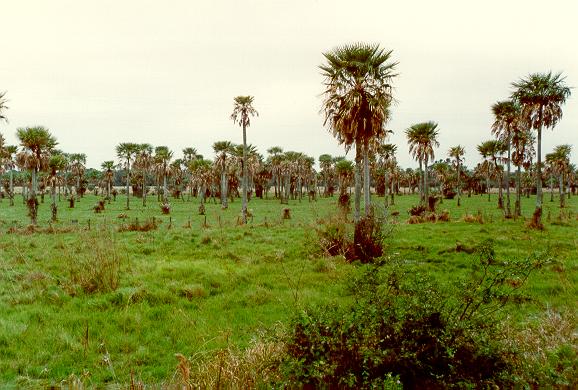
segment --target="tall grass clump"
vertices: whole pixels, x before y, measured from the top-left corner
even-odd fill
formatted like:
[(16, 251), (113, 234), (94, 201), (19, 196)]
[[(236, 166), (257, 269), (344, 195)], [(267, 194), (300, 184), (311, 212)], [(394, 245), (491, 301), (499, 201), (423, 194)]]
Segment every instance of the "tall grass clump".
[(68, 278), (64, 286), (67, 292), (71, 295), (75, 295), (81, 292), (88, 294), (109, 292), (114, 291), (119, 287), (121, 270), (121, 252), (111, 233), (101, 233), (95, 234), (85, 234), (82, 240), (67, 248), (63, 254), (63, 259), (68, 274)]

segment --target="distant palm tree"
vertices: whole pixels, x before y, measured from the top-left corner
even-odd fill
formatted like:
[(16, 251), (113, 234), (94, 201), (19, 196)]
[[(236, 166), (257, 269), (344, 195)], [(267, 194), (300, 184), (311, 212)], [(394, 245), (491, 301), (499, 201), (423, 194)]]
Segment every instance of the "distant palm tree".
[(68, 161), (69, 159), (72, 174), (76, 179), (76, 184), (75, 188), (76, 198), (77, 202), (81, 198), (82, 194), (81, 186), (82, 182), (82, 177), (84, 176), (85, 170), (86, 158), (86, 154), (82, 153), (73, 153), (68, 155)]
[(27, 203), (32, 226), (37, 224), (37, 212), (38, 202), (36, 198), (37, 184), (37, 176), (40, 171), (44, 170), (47, 165), (51, 150), (57, 145), (56, 139), (50, 134), (49, 130), (41, 126), (35, 126), (37, 127), (17, 128), (17, 136), (23, 149), (20, 155), (20, 158), (24, 165), (31, 172), (31, 188)]
[(537, 189), (536, 208), (533, 217), (533, 226), (542, 227), (541, 221), (542, 209), (542, 180), (541, 167), (542, 161), (541, 154), (542, 130), (544, 127), (553, 129), (562, 116), (562, 106), (571, 94), (570, 88), (565, 85), (565, 79), (560, 73), (556, 74), (549, 73), (534, 73), (511, 84), (515, 89), (511, 97), (522, 106), (522, 115), (529, 124), (529, 128), (537, 130), (537, 166), (536, 185)]
[(554, 151), (550, 154), (552, 158), (550, 158), (554, 174), (558, 175), (559, 186), (560, 204), (560, 208), (565, 208), (564, 185), (564, 176), (569, 173), (570, 163), (570, 157), (572, 146), (568, 144), (564, 145), (560, 145), (555, 147)]
[(435, 156), (434, 147), (439, 147), (439, 143), (437, 138), (439, 134), (438, 125), (437, 123), (430, 121), (416, 124), (405, 130), (406, 136), (408, 140), (410, 153), (419, 161), (420, 169), (423, 163), (424, 169), (422, 191), (422, 201), (427, 203), (429, 198), (428, 183), (428, 179), (427, 175), (428, 171), (428, 161), (434, 161)]
[(234, 145), (229, 141), (218, 141), (213, 144), (213, 149), (216, 154), (215, 165), (220, 173), (221, 177), (221, 204), (223, 209), (228, 208), (227, 193), (227, 183), (228, 157), (231, 153), (234, 147)]
[(4, 147), (4, 152), (3, 165), (5, 169), (9, 171), (9, 183), (8, 194), (10, 202), (10, 206), (14, 206), (14, 178), (15, 160), (15, 156), (18, 150), (17, 146), (13, 145), (8, 145)]
[(381, 158), (384, 171), (384, 205), (387, 209), (388, 205), (388, 191), (390, 191), (393, 205), (393, 198), (394, 194), (393, 187), (393, 181), (390, 179), (397, 164), (396, 162), (395, 155), (397, 151), (397, 146), (393, 144), (387, 143), (382, 143), (377, 146), (377, 153)]
[(460, 199), (461, 201), (461, 186), (460, 182), (461, 174), (461, 165), (463, 162), (463, 157), (465, 154), (465, 150), (463, 146), (457, 145), (449, 149), (449, 156), (454, 159), (454, 163), (456, 167), (457, 183), (456, 189), (457, 195), (457, 206), (459, 207), (461, 204)]
[(162, 179), (163, 183), (162, 202), (166, 204), (168, 201), (168, 196), (167, 179), (170, 174), (170, 162), (174, 153), (166, 146), (159, 146), (155, 148), (155, 170)]
[(116, 149), (117, 157), (122, 160), (125, 164), (126, 176), (126, 194), (127, 198), (126, 203), (126, 209), (130, 211), (130, 201), (129, 203), (130, 195), (130, 176), (131, 162), (135, 157), (135, 156), (138, 151), (138, 144), (134, 143), (122, 143), (118, 145), (117, 144)]
[(101, 165), (102, 170), (103, 170), (107, 185), (107, 193), (106, 200), (107, 198), (109, 205), (110, 203), (111, 194), (112, 188), (112, 183), (114, 176), (114, 168), (115, 166), (114, 161), (104, 161)]
[[(506, 152), (506, 145), (498, 140), (489, 140), (483, 142), (477, 146), (478, 151), (486, 161), (487, 181), (488, 202), (490, 199), (490, 178), (493, 174), (501, 177), (500, 170), (498, 163), (502, 154)], [(501, 180), (498, 180), (499, 184), (498, 208), (503, 208), (502, 189)]]
[(148, 176), (154, 162), (152, 154), (153, 150), (153, 146), (147, 143), (138, 144), (133, 165), (133, 170), (137, 171), (142, 179), (141, 185), (142, 199), (142, 203), (143, 207), (146, 207), (147, 196), (148, 192), (147, 182)]
[(258, 116), (258, 113), (253, 106), (254, 97), (250, 96), (238, 96), (234, 98), (234, 109), (230, 117), (234, 123), (238, 123), (243, 129), (243, 153), (242, 176), (242, 221), (245, 225), (247, 221), (247, 193), (248, 189), (247, 154), (246, 128), (250, 126), (250, 117), (254, 116)]
[(361, 179), (361, 164), (363, 159), (365, 214), (369, 215), (371, 207), (370, 199), (369, 146), (372, 140), (384, 137), (385, 133), (384, 125), (390, 118), (389, 108), (393, 100), (391, 83), (395, 76), (394, 70), (397, 62), (390, 62), (392, 51), (386, 51), (377, 45), (357, 43), (339, 47), (323, 54), (327, 62), (320, 66), (324, 80), (325, 91), (322, 111), (325, 117), (324, 124), (328, 126), (340, 144), (344, 144), (347, 151), (354, 143), (356, 147), (355, 194), (355, 222), (360, 219)]
[(272, 178), (274, 182), (274, 186), (275, 198), (280, 197), (281, 192), (281, 188), (279, 167), (283, 150), (280, 146), (273, 146), (266, 151), (270, 155), (268, 159), (270, 166)]
[(187, 147), (182, 150), (183, 156), (184, 165), (189, 175), (188, 180), (189, 188), (188, 199), (190, 200), (193, 196), (193, 174), (190, 168), (191, 162), (198, 159), (201, 160), (203, 159), (203, 156), (198, 154), (198, 150), (192, 147)]
[(512, 215), (511, 213), (510, 194), (510, 173), (511, 155), (512, 139), (516, 133), (520, 131), (520, 106), (515, 102), (511, 100), (496, 102), (491, 108), (495, 118), (492, 128), (492, 133), (507, 146), (507, 157), (506, 161), (507, 165), (505, 181), (506, 185), (506, 198), (505, 217), (509, 219)]
[(67, 159), (61, 154), (53, 154), (50, 158), (48, 165), (50, 172), (49, 183), (51, 187), (51, 196), (52, 204), (51, 202), (52, 221), (55, 222), (57, 221), (57, 207), (56, 188), (59, 183), (58, 173), (65, 169), (68, 163)]
[(516, 175), (516, 195), (515, 210), (514, 212), (515, 216), (520, 217), (521, 215), (522, 175), (521, 170), (522, 166), (528, 167), (532, 164), (530, 162), (535, 154), (533, 134), (529, 130), (524, 127), (520, 127), (519, 130), (514, 133), (512, 139), (512, 145), (514, 148), (512, 155), (512, 162), (517, 166)]

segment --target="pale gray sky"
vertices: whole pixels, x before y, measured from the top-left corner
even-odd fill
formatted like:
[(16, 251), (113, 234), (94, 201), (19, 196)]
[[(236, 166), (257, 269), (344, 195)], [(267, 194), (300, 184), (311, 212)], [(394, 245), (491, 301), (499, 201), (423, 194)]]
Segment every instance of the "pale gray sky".
[[(395, 133), (390, 140), (398, 145), (400, 165), (416, 166), (409, 156), (403, 130), (414, 123), (430, 120), (439, 122), (441, 147), (436, 151), (436, 158), (445, 158), (449, 147), (460, 143), (466, 147), (466, 164), (473, 166), (479, 159), (474, 146), (490, 137), (491, 104), (510, 96), (510, 83), (533, 72), (563, 71), (569, 86), (578, 86), (578, 53), (576, 49), (578, 5), (577, 0), (397, 1), (286, 1), (260, 0), (230, 1), (60, 0), (16, 1), (0, 0), (0, 25), (3, 33), (0, 54), (0, 91), (7, 91), (9, 124), (0, 123), (0, 130), (10, 143), (16, 143), (15, 128), (42, 124), (50, 129), (66, 152), (86, 152), (89, 167), (99, 167), (103, 160), (116, 159), (114, 148), (120, 142), (141, 142), (169, 146), (179, 158), (183, 147), (192, 146), (208, 158), (213, 158), (211, 145), (219, 139), (242, 143), (241, 130), (229, 119), (235, 95), (253, 95), (260, 117), (253, 120), (247, 137), (265, 156), (267, 147), (278, 145), (287, 150), (301, 151), (316, 158), (321, 154), (344, 155), (344, 151), (325, 128), (320, 114), (322, 81), (318, 67), (324, 60), (322, 53), (344, 43), (359, 41), (375, 43), (393, 51), (393, 59), (399, 62), (395, 96), (400, 103), (393, 108), (389, 126)], [(553, 132), (545, 131), (543, 153), (562, 143), (574, 144), (573, 161), (578, 161), (578, 90), (564, 106), (564, 117)]]

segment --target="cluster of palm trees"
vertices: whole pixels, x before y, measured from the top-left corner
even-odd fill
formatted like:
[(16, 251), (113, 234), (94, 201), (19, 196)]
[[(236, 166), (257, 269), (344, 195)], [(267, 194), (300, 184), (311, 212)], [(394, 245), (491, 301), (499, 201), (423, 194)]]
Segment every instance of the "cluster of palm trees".
[[(237, 145), (227, 140), (213, 143), (214, 160), (207, 160), (192, 147), (183, 149), (183, 158), (173, 160), (174, 154), (168, 147), (124, 142), (115, 147), (118, 164), (111, 160), (101, 163), (102, 172), (86, 169), (86, 154), (66, 154), (56, 149), (57, 141), (44, 126), (17, 129), (20, 147), (6, 145), (0, 134), (0, 166), (10, 174), (5, 189), (13, 205), (14, 168), (29, 172), (30, 177), (21, 179), (32, 222), (36, 223), (38, 178), (42, 178), (41, 188), (51, 187), (53, 219), (57, 216), (56, 189), (65, 186), (67, 194), (75, 189), (70, 203), (81, 198), (90, 175), (93, 185), (102, 188), (109, 201), (115, 194), (114, 185), (121, 170), (125, 178), (126, 208), (130, 209), (130, 193), (140, 194), (145, 207), (150, 186), (156, 183), (158, 200), (165, 207), (169, 208), (169, 187), (174, 195), (183, 199), (188, 188), (189, 199), (198, 196), (203, 206), (207, 196), (219, 197), (223, 209), (236, 197), (242, 198), (241, 216), (244, 224), (247, 220), (249, 195), (268, 196), (268, 189), (273, 185), (275, 197), (286, 203), (289, 198), (302, 199), (304, 190), (310, 195), (321, 194), (319, 184), (323, 184), (323, 196), (331, 196), (337, 186), (342, 196), (354, 184), (355, 202), (355, 222), (361, 218), (361, 197), (363, 193), (366, 216), (372, 212), (370, 189), (372, 183), (379, 194), (384, 195), (386, 208), (400, 188), (419, 189), (421, 203), (430, 202), (430, 186), (438, 186), (437, 193), (457, 197), (457, 205), (461, 202), (462, 191), (475, 192), (486, 189), (489, 200), (492, 179), (499, 189), (498, 206), (504, 209), (505, 217), (511, 217), (510, 190), (511, 163), (516, 167), (516, 196), (514, 216), (521, 216), (520, 200), (523, 187), (531, 187), (528, 182), (533, 176), (537, 195), (534, 222), (539, 227), (542, 207), (542, 183), (544, 172), (550, 179), (550, 187), (558, 181), (561, 208), (576, 175), (570, 160), (571, 145), (561, 145), (546, 156), (543, 170), (541, 139), (543, 128), (554, 128), (562, 116), (562, 106), (571, 94), (561, 74), (537, 73), (512, 83), (513, 91), (509, 99), (495, 103), (492, 107), (494, 118), (490, 133), (496, 138), (481, 142), (476, 148), (484, 160), (471, 171), (464, 167), (465, 148), (460, 145), (450, 147), (447, 160), (435, 161), (435, 149), (439, 147), (439, 131), (437, 122), (427, 121), (414, 124), (405, 130), (410, 152), (420, 167), (416, 170), (399, 168), (395, 157), (397, 146), (386, 142), (391, 131), (386, 128), (394, 101), (392, 83), (395, 79), (397, 62), (391, 60), (392, 52), (375, 45), (357, 43), (338, 47), (323, 54), (326, 61), (320, 65), (324, 85), (322, 111), (324, 123), (347, 152), (355, 145), (355, 162), (325, 154), (319, 157), (320, 173), (314, 170), (314, 158), (276, 146), (269, 149), (266, 160), (247, 142), (247, 129), (251, 124), (251, 118), (258, 116), (252, 96), (235, 96), (231, 119), (242, 128), (243, 144)], [(3, 115), (6, 105), (5, 93), (0, 93), (0, 120), (7, 120)], [(507, 193), (504, 203), (503, 187)]]

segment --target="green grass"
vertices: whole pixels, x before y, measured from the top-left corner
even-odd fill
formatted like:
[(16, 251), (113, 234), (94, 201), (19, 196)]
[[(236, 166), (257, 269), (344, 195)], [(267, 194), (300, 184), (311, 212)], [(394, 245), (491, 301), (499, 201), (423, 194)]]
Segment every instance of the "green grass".
[[(91, 210), (98, 198), (89, 195), (70, 210), (64, 201), (59, 204), (59, 221), (49, 229), (50, 207), (48, 202), (40, 205), (39, 219), (40, 231), (31, 234), (26, 228), (28, 222), (25, 207), (18, 197), (13, 208), (5, 198), (0, 205), (0, 386), (57, 384), (71, 375), (84, 376), (86, 384), (129, 383), (131, 370), (144, 383), (161, 383), (173, 377), (177, 363), (174, 353), (203, 358), (228, 345), (246, 347), (252, 339), (281, 326), (302, 306), (349, 299), (344, 283), (354, 266), (339, 258), (323, 258), (315, 248), (315, 228), (320, 220), (336, 210), (336, 198), (307, 202), (290, 201), (289, 207), (274, 200), (252, 200), (249, 205), (255, 215), (247, 226), (237, 225), (241, 203), (237, 200), (226, 210), (208, 201), (206, 218), (197, 214), (198, 203), (172, 200), (171, 216), (162, 215), (155, 198), (150, 196), (147, 209), (136, 198), (131, 201), (131, 211), (124, 210), (125, 198), (121, 195), (99, 215)], [(508, 312), (519, 322), (547, 308), (576, 311), (578, 274), (577, 197), (572, 197), (563, 212), (570, 216), (559, 221), (559, 208), (545, 197), (544, 211), (545, 231), (529, 230), (524, 220), (505, 220), (496, 208), (496, 195), (490, 203), (483, 197), (463, 198), (463, 206), (458, 208), (453, 200), (445, 200), (440, 207), (449, 211), (453, 221), (407, 225), (407, 209), (418, 201), (416, 196), (399, 196), (390, 211), (400, 211), (386, 245), (388, 254), (402, 260), (409, 270), (421, 271), (450, 286), (459, 278), (467, 275), (474, 254), (453, 251), (458, 243), (472, 248), (486, 238), (494, 238), (499, 259), (526, 258), (537, 252), (552, 258), (550, 264), (531, 277), (524, 291), (528, 298), (523, 304), (508, 306)], [(119, 263), (118, 288), (92, 292), (84, 291), (79, 281), (100, 264), (116, 256)], [(160, 222), (159, 229), (147, 232), (119, 232), (118, 227), (138, 219), (141, 223), (153, 217)], [(484, 215), (485, 224), (463, 222), (465, 212)], [(523, 199), (523, 211), (528, 217), (533, 210), (533, 199)], [(284, 207), (291, 208), (292, 219), (282, 220)], [(116, 218), (121, 214), (128, 214), (126, 219)], [(111, 265), (108, 273), (117, 275)]]

